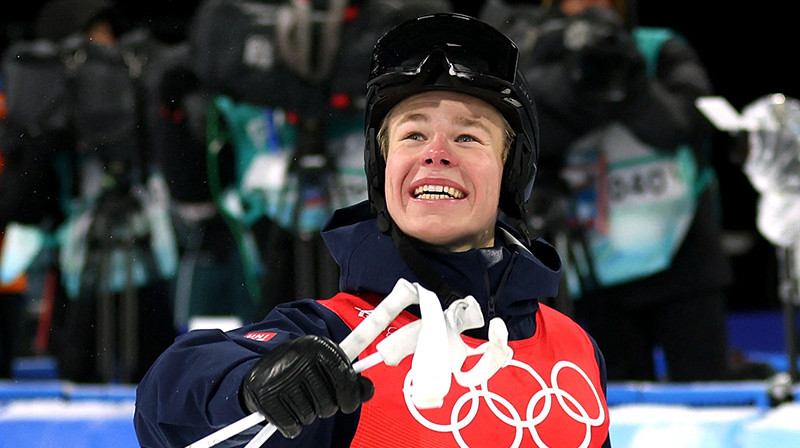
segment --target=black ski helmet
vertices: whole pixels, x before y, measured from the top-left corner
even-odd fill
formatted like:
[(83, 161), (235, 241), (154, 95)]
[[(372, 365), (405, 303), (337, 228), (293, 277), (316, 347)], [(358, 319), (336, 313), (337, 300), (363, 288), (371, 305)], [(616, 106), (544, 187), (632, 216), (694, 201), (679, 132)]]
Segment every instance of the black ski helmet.
[(530, 196), (537, 168), (536, 163), (539, 154), (537, 117), (533, 99), (529, 95), (527, 82), (518, 68), (518, 50), (516, 44), (502, 33), (491, 26), (470, 16), (454, 13), (437, 13), (406, 21), (388, 31), (379, 39), (374, 48), (367, 86), (365, 125), (366, 142), (365, 153), (365, 164), (370, 202), (382, 231), (388, 231), (391, 222), (386, 206), (384, 189), (385, 165), (378, 139), (378, 132), (387, 114), (400, 101), (417, 93), (440, 90), (460, 92), (482, 99), (499, 110), (516, 134), (511, 146), (504, 166), (499, 209), (509, 217), (524, 222), (527, 202)]

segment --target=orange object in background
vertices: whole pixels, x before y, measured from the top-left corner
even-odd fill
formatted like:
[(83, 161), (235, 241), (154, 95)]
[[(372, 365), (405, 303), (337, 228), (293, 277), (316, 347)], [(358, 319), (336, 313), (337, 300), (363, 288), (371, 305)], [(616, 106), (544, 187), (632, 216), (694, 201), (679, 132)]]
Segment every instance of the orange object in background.
[(2, 294), (21, 293), (25, 291), (27, 287), (27, 276), (24, 274), (22, 274), (12, 281), (12, 282), (4, 284), (0, 284), (0, 295)]
[[(0, 283), (0, 294), (21, 293), (25, 291), (27, 287), (27, 275), (22, 274), (9, 283)], [(5, 116), (5, 106), (3, 93), (0, 91), (0, 120)], [(4, 161), (1, 152), (0, 155), (0, 175), (2, 175)], [(3, 239), (3, 229), (0, 229), (0, 249), (2, 249)]]
[(6, 117), (7, 113), (7, 108), (5, 95), (4, 93), (0, 91), (0, 120), (4, 119)]

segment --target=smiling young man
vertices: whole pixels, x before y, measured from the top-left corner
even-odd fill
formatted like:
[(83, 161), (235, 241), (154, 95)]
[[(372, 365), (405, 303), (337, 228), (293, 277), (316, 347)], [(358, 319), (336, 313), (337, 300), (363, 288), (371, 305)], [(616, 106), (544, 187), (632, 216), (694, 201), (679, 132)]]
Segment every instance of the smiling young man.
[(493, 107), (484, 101), (461, 93), (433, 91), (419, 94), (402, 101), (390, 113), (380, 134), (382, 153), (387, 162), (386, 173), (386, 202), (389, 214), (397, 225), (404, 233), (434, 246), (453, 252), (492, 246), (500, 192), (503, 166), (509, 145), (509, 127), (502, 115)]
[[(365, 163), (370, 200), (335, 212), (322, 235), (341, 268), (340, 293), (327, 300), (303, 300), (278, 306), (263, 321), (230, 332), (194, 331), (182, 337), (158, 360), (138, 387), (135, 426), (142, 447), (184, 446), (256, 411), (280, 431), (263, 445), (267, 447), (610, 447), (603, 358), (592, 339), (573, 321), (537, 300), (555, 296), (562, 264), (551, 246), (500, 220), (500, 216), (521, 222), (536, 172), (538, 141), (535, 108), (526, 84), (517, 69), (517, 49), (512, 41), (485, 23), (458, 14), (437, 14), (408, 21), (389, 31), (376, 44), (368, 83)], [(421, 409), (409, 395), (413, 389), (413, 355), (392, 366), (380, 364), (357, 374), (344, 351), (338, 345), (404, 278), (436, 293), (442, 309), (465, 296), (474, 296), (485, 325), (465, 331), (460, 341), (474, 349), (491, 340), (490, 319), (503, 319), (511, 354), (491, 377), (477, 385), (451, 384), (439, 406)], [(422, 305), (405, 309), (375, 341), (382, 341), (391, 333), (420, 319)], [(243, 446), (258, 427), (225, 441), (221, 446)], [(361, 358), (377, 350), (374, 343), (361, 354)]]

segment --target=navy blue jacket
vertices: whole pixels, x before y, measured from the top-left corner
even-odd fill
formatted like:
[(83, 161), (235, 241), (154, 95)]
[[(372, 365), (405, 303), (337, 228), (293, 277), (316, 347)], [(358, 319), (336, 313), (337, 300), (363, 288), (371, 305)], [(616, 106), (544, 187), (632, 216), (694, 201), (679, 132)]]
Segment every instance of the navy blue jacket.
[[(306, 334), (317, 334), (339, 342), (351, 331), (336, 314), (313, 300), (307, 299), (279, 305), (262, 321), (233, 331), (197, 330), (182, 336), (156, 361), (138, 387), (134, 423), (142, 447), (183, 447), (249, 414), (242, 404), (239, 392), (243, 379), (258, 359), (275, 344)], [(552, 247), (543, 241), (534, 241), (531, 252), (520, 246), (506, 231), (498, 230), (495, 247), (457, 253), (423, 252), (430, 265), (443, 274), (448, 283), (463, 293), (473, 295), (483, 308), (487, 324), (491, 317), (500, 316), (508, 327), (510, 340), (529, 338), (535, 331), (535, 314), (538, 309), (538, 299), (553, 297), (557, 291), (561, 267), (560, 259)], [(417, 280), (400, 256), (391, 238), (378, 230), (374, 219), (369, 216), (369, 205), (365, 202), (336, 212), (323, 232), (324, 240), (341, 269), (340, 290), (351, 293), (370, 292), (386, 296), (401, 277), (413, 282)], [(264, 447), (348, 447), (356, 428), (359, 416), (357, 412), (349, 415), (340, 413), (328, 419), (318, 419), (295, 439), (289, 441), (276, 433)], [(261, 427), (257, 426), (217, 446), (244, 446)], [(254, 332), (277, 333), (266, 343), (243, 337)], [(601, 354), (595, 349), (605, 390), (605, 366)], [(471, 335), (478, 337), (485, 336), (485, 328)]]

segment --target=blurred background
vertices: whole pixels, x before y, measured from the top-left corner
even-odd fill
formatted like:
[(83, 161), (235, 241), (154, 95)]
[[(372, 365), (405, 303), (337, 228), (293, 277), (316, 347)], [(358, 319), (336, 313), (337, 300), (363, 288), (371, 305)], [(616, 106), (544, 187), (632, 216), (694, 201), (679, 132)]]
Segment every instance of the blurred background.
[[(641, 25), (670, 27), (684, 34), (692, 43), (706, 67), (717, 95), (727, 98), (738, 110), (762, 95), (780, 92), (792, 97), (800, 94), (800, 67), (793, 62), (791, 47), (795, 37), (796, 18), (786, 10), (785, 4), (776, 0), (768, 0), (754, 4), (738, 4), (712, 5), (684, 0), (661, 1), (653, 0), (638, 2), (638, 20)], [(737, 275), (729, 294), (731, 307), (735, 309), (762, 309), (776, 306), (774, 251), (755, 231), (755, 203), (757, 196), (741, 171), (742, 153), (733, 137), (724, 133), (717, 133), (714, 154), (720, 182), (724, 229), (728, 231), (730, 251)], [(129, 27), (145, 26), (164, 42), (180, 42), (186, 38), (189, 22), (198, 5), (199, 0), (168, 0), (164, 1), (117, 2), (117, 8)], [(32, 38), (35, 20), (45, 0), (17, 2), (13, 10), (0, 15), (0, 51), (16, 40)], [(465, 13), (478, 11), (483, 1), (472, 0), (456, 2)], [(515, 0), (508, 3), (538, 3)]]
[[(95, 372), (65, 366), (63, 347), (71, 344), (68, 333), (50, 333), (58, 339), (47, 339), (49, 328), (64, 329), (66, 315), (51, 314), (52, 321), (42, 322), (43, 296), (52, 295), (51, 260), (39, 260), (28, 274), (28, 299), (15, 332), (22, 336), (7, 382), (0, 374), (0, 448), (29, 443), (31, 431), (45, 432), (37, 446), (135, 446), (129, 422), (132, 393), (143, 366), (113, 367), (100, 365)], [(703, 446), (780, 447), (788, 437), (800, 435), (800, 419), (787, 424), (782, 414), (797, 417), (790, 380), (771, 375), (763, 381), (747, 381), (721, 385), (615, 383), (610, 386), (609, 401), (616, 408), (616, 446)], [(800, 97), (800, 65), (794, 62), (797, 21), (785, 3), (772, 0), (749, 4), (714, 4), (685, 0), (640, 0), (631, 15), (639, 26), (669, 27), (683, 35), (693, 46), (708, 73), (715, 95), (725, 97), (738, 111), (764, 95), (780, 93), (792, 98)], [(728, 310), (728, 338), (732, 351), (744, 362), (769, 365), (776, 373), (787, 370), (785, 318), (780, 289), (780, 262), (774, 245), (760, 234), (756, 222), (759, 195), (742, 169), (748, 150), (744, 135), (714, 130), (712, 160), (719, 184), (719, 216), (723, 231), (723, 246), (733, 268), (733, 282), (726, 290)], [(243, 302), (216, 308), (206, 298), (168, 310), (177, 333), (188, 330), (190, 317), (212, 317), (212, 322), (195, 321), (193, 325), (227, 326), (262, 315), (274, 304), (269, 297), (261, 303), (246, 300), (271, 287), (278, 293), (284, 291), (274, 285), (275, 278), (254, 279), (247, 276), (254, 272), (229, 272), (228, 257), (247, 259), (248, 254), (233, 254), (249, 238), (257, 238), (256, 247), (275, 249), (274, 242), (290, 236), (297, 240), (289, 251), (296, 257), (317, 257), (318, 244), (303, 232), (297, 232), (297, 215), (292, 226), (248, 222), (241, 234), (226, 216), (203, 231), (222, 231), (227, 239), (215, 247), (201, 246), (220, 263), (207, 266), (242, 286)], [(201, 0), (113, 1), (119, 34), (145, 28), (161, 46), (178, 49), (188, 38)], [(36, 22), (47, 0), (17, 2), (0, 16), (0, 55), (16, 44), (36, 38)], [(198, 81), (177, 70), (158, 89), (160, 95), (187, 97)], [(477, 16), (484, 1), (453, 1), (455, 10)], [(302, 272), (301, 260), (291, 266), (267, 266), (278, 277), (288, 270)], [(660, 377), (666, 376), (663, 354), (656, 352), (654, 358)], [(42, 416), (59, 413), (73, 422), (43, 422)], [(315, 295), (328, 294), (321, 279), (317, 290), (292, 293)], [(337, 108), (344, 123), (352, 119), (348, 105)], [(63, 444), (57, 440), (66, 433), (84, 445)], [(189, 253), (194, 241), (177, 242), (182, 254)], [(184, 118), (173, 109), (170, 123), (177, 126)], [(330, 275), (324, 266), (314, 266), (314, 276)], [(142, 337), (160, 337), (146, 327), (140, 328)], [(237, 177), (234, 167), (219, 177)], [(693, 432), (694, 436), (675, 438), (675, 434)], [(203, 194), (215, 196), (213, 184)], [(217, 104), (221, 115), (227, 111), (225, 104)], [(183, 191), (185, 197), (187, 203), (197, 199)], [(191, 133), (194, 129), (174, 129), (169, 131)], [(153, 354), (138, 353), (141, 362)], [(515, 0), (508, 4), (537, 4)], [(236, 163), (222, 159), (222, 167)], [(285, 122), (295, 125), (288, 113)], [(152, 179), (143, 174), (143, 185)], [(304, 278), (290, 279), (300, 285)], [(49, 306), (60, 306), (57, 298)], [(176, 285), (167, 288), (174, 295)], [(61, 360), (51, 352), (59, 350)]]

